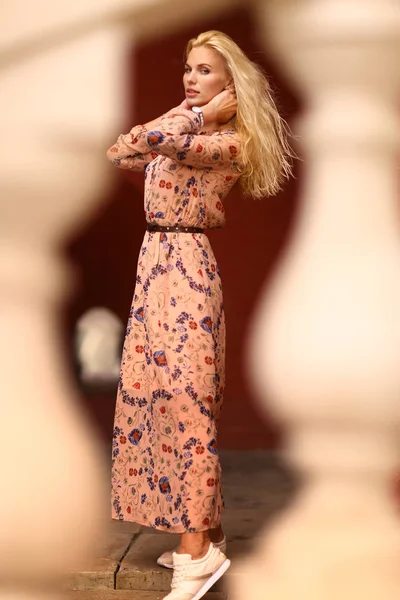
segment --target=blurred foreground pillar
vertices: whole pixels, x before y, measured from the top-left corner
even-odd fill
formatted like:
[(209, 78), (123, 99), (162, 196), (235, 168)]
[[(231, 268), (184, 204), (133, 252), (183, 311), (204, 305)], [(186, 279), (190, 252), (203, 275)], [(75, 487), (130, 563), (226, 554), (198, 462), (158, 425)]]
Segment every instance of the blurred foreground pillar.
[(400, 246), (398, 180), (395, 169), (399, 154), (399, 121), (398, 117), (400, 34), (400, 4), (393, 0), (273, 0), (259, 3), (260, 21), (265, 24), (265, 38), (305, 97), (307, 108), (296, 131), (302, 140), (300, 152), (306, 161), (302, 203), (292, 241), (267, 295), (261, 300), (252, 338), (253, 375), (261, 396), (267, 391), (276, 414), (281, 418), (288, 432), (287, 455), (304, 476), (305, 484), (301, 495), (260, 542), (257, 554), (246, 564), (244, 578), (238, 576), (234, 598), (289, 600), (297, 599), (318, 600), (392, 600), (400, 596), (400, 521), (394, 504), (393, 479), (400, 462)]
[(241, 0), (204, 0), (196, 5), (168, 0), (73, 0), (55, 3), (50, 0), (34, 0), (27, 9), (25, 0), (3, 0), (0, 12), (0, 127), (1, 131), (0, 164), (0, 459), (2, 478), (0, 500), (0, 599), (43, 597), (43, 590), (58, 587), (58, 579), (67, 571), (82, 564), (85, 556), (92, 553), (104, 522), (99, 519), (109, 513), (108, 473), (103, 464), (102, 453), (90, 424), (77, 406), (74, 386), (65, 370), (57, 316), (60, 303), (74, 283), (58, 251), (67, 237), (89, 217), (106, 194), (112, 168), (107, 163), (104, 152), (116, 138), (125, 119), (125, 56), (134, 39), (167, 33), (188, 21), (226, 9)]
[(64, 367), (65, 349), (61, 343), (58, 317), (59, 304), (74, 283), (58, 251), (65, 238), (98, 204), (110, 174), (103, 154), (119, 123), (123, 94), (121, 80), (123, 59), (127, 41), (120, 26), (113, 21), (96, 25), (96, 19), (105, 17), (94, 0), (61, 4), (38, 2), (28, 10), (23, 0), (13, 0), (2, 4), (0, 55), (0, 83), (2, 140), (0, 152), (0, 455), (2, 478), (0, 500), (0, 598), (31, 598), (42, 595), (46, 588), (56, 589), (61, 575), (83, 561), (92, 551), (108, 505), (107, 488), (102, 453), (90, 424), (80, 412), (74, 387)]

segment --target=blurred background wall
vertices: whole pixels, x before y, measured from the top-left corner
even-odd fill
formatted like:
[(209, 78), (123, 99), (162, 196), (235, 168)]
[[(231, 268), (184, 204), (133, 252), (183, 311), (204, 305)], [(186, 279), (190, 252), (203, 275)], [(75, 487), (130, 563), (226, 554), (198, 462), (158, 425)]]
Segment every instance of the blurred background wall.
[[(245, 198), (236, 187), (226, 200), (227, 226), (209, 235), (222, 275), (227, 325), (226, 393), (219, 434), (219, 448), (232, 449), (277, 448), (283, 435), (277, 423), (260, 415), (246, 375), (245, 354), (247, 331), (261, 287), (268, 284), (288, 236), (295, 214), (301, 178), (296, 166), (296, 179), (292, 179), (277, 197), (258, 201)], [(145, 228), (143, 208), (143, 174), (115, 170), (115, 184), (112, 193), (107, 195), (95, 218), (85, 225), (67, 245), (64, 251), (80, 279), (65, 308), (65, 329), (66, 351), (74, 369), (73, 342), (75, 324), (80, 315), (93, 306), (106, 306), (126, 322), (134, 289), (137, 259)], [(290, 122), (300, 109), (299, 100), (264, 51), (257, 38), (255, 25), (247, 9), (240, 9), (213, 20), (199, 22), (197, 26), (135, 47), (127, 58), (126, 69), (128, 100), (128, 118), (125, 125), (121, 116), (121, 132), (126, 133), (135, 124), (147, 122), (178, 104), (183, 100), (182, 80), (185, 45), (190, 38), (207, 29), (222, 30), (233, 38), (252, 59), (264, 67), (275, 89), (282, 114)], [(105, 443), (110, 445), (115, 401), (115, 389), (82, 390), (81, 399), (96, 424)]]

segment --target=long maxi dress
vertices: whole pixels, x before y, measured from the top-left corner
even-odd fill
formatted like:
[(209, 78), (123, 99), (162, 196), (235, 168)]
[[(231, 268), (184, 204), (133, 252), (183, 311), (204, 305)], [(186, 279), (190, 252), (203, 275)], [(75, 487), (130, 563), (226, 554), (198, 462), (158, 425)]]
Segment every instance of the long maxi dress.
[[(221, 282), (217, 264), (206, 233), (147, 232), (139, 254), (136, 283), (123, 349), (114, 423), (112, 460), (112, 517), (175, 533), (196, 532), (218, 527), (223, 505), (216, 425), (222, 403), (224, 387), (225, 327)], [(167, 113), (147, 130), (145, 125), (134, 127), (129, 134), (120, 136), (108, 153), (111, 162), (122, 169), (145, 170), (145, 214), (147, 222), (160, 225), (180, 225), (207, 229), (221, 227), (225, 221), (223, 200), (240, 176), (237, 161), (239, 146), (237, 134), (231, 128), (210, 133), (200, 131), (200, 118), (191, 111), (179, 107)]]

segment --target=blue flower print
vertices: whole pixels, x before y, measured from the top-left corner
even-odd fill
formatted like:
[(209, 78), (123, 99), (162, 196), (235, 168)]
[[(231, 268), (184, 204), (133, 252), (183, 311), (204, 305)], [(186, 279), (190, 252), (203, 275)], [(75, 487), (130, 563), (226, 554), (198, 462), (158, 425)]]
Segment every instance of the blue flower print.
[(211, 454), (217, 455), (217, 446), (216, 439), (214, 438), (207, 444), (207, 448)]
[(184, 148), (189, 148), (191, 144), (193, 139), (193, 135), (188, 135), (187, 134), (186, 139), (183, 145)]
[(128, 439), (133, 445), (137, 446), (139, 443), (143, 435), (141, 430), (139, 429), (133, 429), (128, 435)]
[(161, 524), (164, 528), (169, 529), (171, 528), (171, 525), (169, 521), (164, 517), (162, 517), (161, 522)]
[(200, 325), (204, 331), (205, 330), (208, 333), (212, 333), (212, 322), (210, 317), (208, 316), (207, 316), (200, 321)]
[(165, 139), (165, 135), (160, 131), (152, 131), (147, 133), (147, 143), (148, 143), (150, 147), (155, 147), (159, 144), (163, 142)]
[(170, 494), (171, 490), (171, 489), (168, 476), (163, 476), (165, 477), (161, 477), (159, 481), (159, 488), (161, 493), (165, 495), (166, 495)]
[(157, 366), (162, 367), (163, 367), (167, 366), (167, 362), (166, 355), (164, 350), (159, 350), (155, 352), (154, 353), (153, 357)]
[(141, 307), (134, 311), (133, 315), (138, 321), (143, 323), (144, 321), (144, 309), (145, 308)]
[(186, 312), (184, 311), (180, 313), (180, 314), (176, 319), (176, 323), (178, 323), (182, 324), (190, 318), (189, 314)]

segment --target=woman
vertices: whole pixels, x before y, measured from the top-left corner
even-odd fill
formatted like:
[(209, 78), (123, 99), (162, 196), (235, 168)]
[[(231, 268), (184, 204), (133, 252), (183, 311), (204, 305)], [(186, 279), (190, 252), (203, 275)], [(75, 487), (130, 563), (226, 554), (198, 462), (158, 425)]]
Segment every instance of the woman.
[(108, 159), (119, 168), (145, 171), (145, 208), (147, 229), (139, 257), (136, 286), (125, 339), (116, 409), (113, 448), (113, 517), (181, 535), (179, 548), (160, 557), (158, 563), (175, 569), (169, 600), (200, 599), (231, 564), (225, 555), (226, 542), (221, 526), (223, 503), (221, 491), (221, 473), (216, 444), (216, 424), (221, 407), (224, 387), (225, 327), (219, 271), (205, 230), (223, 226), (225, 221), (223, 201), (239, 178), (245, 191), (255, 198), (276, 193), (290, 172), (286, 127), (277, 110), (264, 75), (228, 36), (215, 30), (200, 35), (188, 43), (183, 81), (186, 96), (181, 105), (143, 126), (136, 126), (126, 135), (121, 135), (108, 152)]

